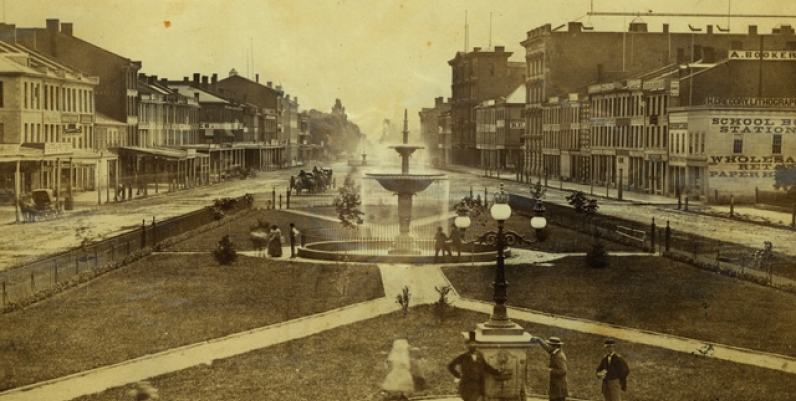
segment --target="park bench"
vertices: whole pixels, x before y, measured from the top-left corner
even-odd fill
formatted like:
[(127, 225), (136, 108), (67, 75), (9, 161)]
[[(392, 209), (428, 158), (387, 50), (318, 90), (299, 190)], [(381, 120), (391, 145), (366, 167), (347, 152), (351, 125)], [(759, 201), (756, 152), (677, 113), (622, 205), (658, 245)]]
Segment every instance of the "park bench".
[(633, 228), (622, 226), (617, 226), (616, 230), (617, 234), (621, 235), (630, 239), (638, 241), (642, 243), (647, 241), (647, 232), (643, 230), (631, 229)]

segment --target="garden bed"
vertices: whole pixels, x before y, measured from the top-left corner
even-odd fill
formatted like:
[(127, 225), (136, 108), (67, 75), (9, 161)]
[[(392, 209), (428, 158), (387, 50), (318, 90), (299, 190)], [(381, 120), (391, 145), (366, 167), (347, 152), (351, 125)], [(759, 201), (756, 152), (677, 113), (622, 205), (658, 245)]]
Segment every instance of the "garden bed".
[[(528, 266), (507, 265), (506, 276), (509, 283), (508, 305), (562, 315), (649, 330), (702, 340), (787, 355), (796, 356), (796, 295), (774, 290), (755, 284), (696, 269), (691, 266), (660, 257), (610, 257), (610, 267), (599, 269), (585, 267), (585, 257), (569, 257), (544, 264)], [(482, 269), (475, 272), (465, 267), (450, 266), (442, 268), (461, 296), (491, 301), (493, 294), (494, 268)]]
[[(348, 266), (329, 264), (294, 263), (242, 256), (231, 266), (219, 266), (208, 253), (190, 254), (156, 254), (98, 278), (82, 286), (41, 302), (34, 307), (0, 316), (0, 324), (3, 328), (0, 346), (3, 354), (0, 390), (43, 381), (177, 347), (248, 330), (384, 296), (378, 268), (366, 265)], [(207, 242), (201, 248), (208, 249), (213, 245)]]
[[(398, 312), (246, 354), (154, 378), (150, 382), (158, 389), (161, 399), (172, 401), (278, 400), (285, 401), (324, 400), (382, 400), (380, 387), (388, 372), (387, 356), (395, 339), (408, 338), (410, 345), (418, 348), (425, 361), (427, 389), (420, 394), (451, 396), (457, 392), (451, 376), (447, 371), (446, 364), (465, 349), (461, 331), (474, 328), (475, 324), (488, 320), (486, 315), (455, 309), (448, 314), (443, 325), (438, 324), (428, 306), (410, 309), (408, 316)], [(671, 351), (649, 346), (621, 342), (617, 350), (628, 360), (631, 370), (626, 398), (637, 401), (680, 400), (751, 400), (764, 398), (768, 400), (790, 401), (796, 391), (796, 381), (786, 373)], [(534, 335), (546, 338), (552, 335), (564, 338), (569, 370), (568, 377), (570, 397), (578, 399), (601, 400), (600, 383), (594, 376), (597, 365), (603, 354), (603, 337), (519, 322)], [(549, 375), (547, 367), (549, 357), (540, 347), (529, 349), (528, 380), (530, 392), (546, 398)], [(117, 401), (124, 398), (131, 385), (80, 398), (74, 401)]]

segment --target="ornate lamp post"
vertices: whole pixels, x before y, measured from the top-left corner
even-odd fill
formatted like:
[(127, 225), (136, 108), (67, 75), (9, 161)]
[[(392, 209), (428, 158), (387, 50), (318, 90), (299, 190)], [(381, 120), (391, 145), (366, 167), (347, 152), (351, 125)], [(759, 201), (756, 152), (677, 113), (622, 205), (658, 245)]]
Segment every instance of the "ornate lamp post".
[[(494, 202), (490, 209), (490, 214), (498, 225), (498, 231), (494, 237), (497, 249), (496, 274), (494, 284), (494, 303), (492, 315), (486, 323), (477, 324), (475, 330), (461, 334), (469, 338), (483, 354), (489, 364), (500, 370), (502, 374), (486, 377), (486, 401), (507, 400), (525, 400), (524, 380), (527, 372), (526, 349), (531, 347), (531, 334), (509, 319), (505, 305), (507, 300), (507, 284), (505, 275), (504, 252), (507, 245), (512, 245), (517, 241), (530, 242), (509, 230), (509, 240), (504, 232), (504, 223), (511, 215), (508, 192), (504, 191), (502, 186), (494, 197)], [(462, 211), (453, 223), (460, 227), (469, 226), (469, 218)], [(492, 233), (486, 233), (482, 238), (492, 237)], [(460, 205), (456, 212), (467, 209)]]

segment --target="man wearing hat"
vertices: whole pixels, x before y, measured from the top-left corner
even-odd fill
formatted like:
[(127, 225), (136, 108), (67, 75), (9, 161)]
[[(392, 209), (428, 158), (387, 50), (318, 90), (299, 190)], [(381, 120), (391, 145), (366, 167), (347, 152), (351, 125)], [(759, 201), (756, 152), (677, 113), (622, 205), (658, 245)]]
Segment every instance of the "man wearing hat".
[(549, 368), (550, 372), (549, 399), (552, 401), (565, 401), (568, 395), (567, 376), (567, 362), (566, 357), (562, 349), (563, 343), (559, 337), (551, 337), (546, 341), (540, 338), (533, 337), (531, 341), (539, 344), (550, 356)]
[(607, 353), (602, 359), (597, 369), (597, 377), (602, 379), (602, 393), (605, 401), (622, 401), (622, 392), (627, 390), (627, 377), (629, 373), (629, 368), (623, 357), (615, 352), (616, 340), (609, 338), (603, 343)]
[(479, 401), (485, 394), (485, 382), (486, 374), (497, 375), (500, 371), (489, 365), (482, 354), (476, 349), (474, 341), (468, 339), (467, 343), (468, 351), (458, 356), (448, 364), (448, 369), (455, 378), (453, 383), (458, 384), (458, 392), (463, 401)]

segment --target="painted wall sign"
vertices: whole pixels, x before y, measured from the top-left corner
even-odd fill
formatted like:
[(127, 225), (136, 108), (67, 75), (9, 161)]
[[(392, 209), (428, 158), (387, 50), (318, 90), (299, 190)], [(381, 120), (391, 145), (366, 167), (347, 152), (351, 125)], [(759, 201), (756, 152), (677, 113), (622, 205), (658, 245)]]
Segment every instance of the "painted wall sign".
[(796, 98), (726, 98), (710, 97), (705, 99), (705, 105), (732, 106), (758, 106), (781, 107), (796, 107)]
[(743, 60), (761, 60), (759, 59), (777, 61), (792, 61), (796, 60), (796, 51), (750, 51), (730, 50), (728, 59)]
[(711, 118), (711, 126), (719, 126), (719, 133), (731, 133), (736, 134), (749, 133), (772, 134), (792, 133), (796, 135), (796, 119), (770, 118), (754, 118), (750, 117), (740, 118), (732, 118), (726, 117), (724, 118)]
[(776, 155), (766, 156), (726, 155), (724, 156), (710, 156), (709, 161), (709, 177), (751, 178), (759, 178), (774, 177), (776, 166), (783, 165), (791, 165), (796, 164), (796, 160), (791, 156)]

